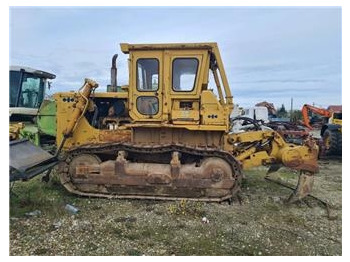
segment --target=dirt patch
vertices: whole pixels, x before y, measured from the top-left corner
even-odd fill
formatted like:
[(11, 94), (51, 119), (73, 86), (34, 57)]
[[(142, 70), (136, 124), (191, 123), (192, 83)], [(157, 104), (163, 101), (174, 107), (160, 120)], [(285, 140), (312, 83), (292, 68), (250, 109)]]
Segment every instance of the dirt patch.
[[(230, 205), (226, 203), (202, 203), (187, 201), (170, 202), (162, 201), (116, 200), (77, 197), (66, 192), (55, 179), (48, 184), (41, 183), (39, 178), (26, 182), (15, 184), (10, 200), (10, 255), (183, 255), (342, 255), (342, 169), (341, 160), (320, 160), (320, 172), (315, 179), (313, 194), (329, 203), (333, 218), (329, 219), (323, 205), (311, 198), (307, 198), (305, 202), (289, 205), (284, 204), (284, 200), (289, 196), (290, 190), (264, 180), (266, 168), (260, 168), (247, 172), (242, 191), (242, 204), (237, 202)], [(288, 169), (282, 169), (272, 176), (286, 183), (295, 185), (297, 175)], [(65, 204), (71, 204), (79, 209), (78, 213), (72, 214), (65, 210)], [(34, 216), (24, 215), (35, 210), (41, 210)]]

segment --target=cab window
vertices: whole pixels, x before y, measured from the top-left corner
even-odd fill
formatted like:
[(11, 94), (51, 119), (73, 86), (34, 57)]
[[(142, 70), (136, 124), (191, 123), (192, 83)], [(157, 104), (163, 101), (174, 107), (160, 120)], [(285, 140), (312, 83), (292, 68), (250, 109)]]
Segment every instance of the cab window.
[(198, 60), (195, 58), (177, 58), (173, 60), (172, 69), (172, 87), (174, 91), (181, 91), (188, 92), (194, 90), (198, 66)]
[(159, 63), (157, 59), (153, 58), (148, 58), (146, 59), (138, 59), (137, 62), (137, 90), (140, 91), (154, 91), (158, 90), (159, 82), (158, 84), (159, 70)]
[(17, 105), (17, 101), (18, 95), (20, 88), (20, 72), (18, 71), (10, 71), (10, 87), (9, 91), (10, 101), (10, 107), (16, 107)]
[(29, 73), (23, 73), (22, 81), (20, 84), (20, 72), (10, 71), (10, 106), (22, 107), (31, 108), (39, 108), (43, 99), (44, 93), (45, 84), (43, 79), (39, 77)]
[(159, 102), (157, 97), (153, 96), (141, 96), (139, 97), (138, 97), (136, 102), (137, 104), (137, 108), (140, 113), (144, 115), (155, 115), (158, 113), (159, 109)]
[(342, 113), (334, 113), (333, 116), (334, 119), (342, 120)]
[(33, 75), (28, 74), (24, 74), (23, 80), (22, 83), (22, 87), (19, 105), (20, 106), (31, 108), (39, 108), (40, 104), (43, 99), (43, 95), (44, 83), (42, 79)]

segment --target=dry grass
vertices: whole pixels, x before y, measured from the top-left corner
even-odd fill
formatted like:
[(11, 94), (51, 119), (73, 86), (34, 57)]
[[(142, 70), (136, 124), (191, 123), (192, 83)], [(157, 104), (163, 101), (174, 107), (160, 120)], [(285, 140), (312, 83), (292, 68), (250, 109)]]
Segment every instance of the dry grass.
[[(187, 201), (175, 202), (128, 200), (114, 200), (77, 197), (66, 192), (55, 179), (48, 184), (41, 183), (39, 178), (26, 182), (15, 184), (10, 200), (10, 255), (342, 255), (341, 216), (341, 162), (337, 160), (321, 161), (321, 171), (315, 181), (314, 194), (327, 200), (332, 205), (333, 220), (328, 220), (326, 210), (315, 200), (307, 199), (308, 204), (302, 203), (286, 206), (283, 201), (291, 191), (263, 180), (266, 169), (260, 168), (246, 173), (246, 179), (243, 185), (243, 204), (236, 203), (232, 204), (200, 203)], [(274, 175), (286, 182), (295, 183), (294, 176), (288, 171), (282, 170)], [(64, 208), (68, 202), (81, 210), (75, 215), (68, 213)], [(39, 209), (42, 214), (28, 218), (25, 213)], [(209, 223), (202, 223), (202, 216), (209, 218)]]

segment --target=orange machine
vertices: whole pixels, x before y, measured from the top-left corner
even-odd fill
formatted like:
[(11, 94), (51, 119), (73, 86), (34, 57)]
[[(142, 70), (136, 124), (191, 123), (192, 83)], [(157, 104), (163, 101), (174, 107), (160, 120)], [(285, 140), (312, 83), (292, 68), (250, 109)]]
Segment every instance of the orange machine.
[(329, 118), (332, 116), (332, 112), (326, 109), (320, 108), (306, 104), (304, 104), (303, 108), (302, 106), (302, 111), (303, 121), (304, 125), (308, 127), (310, 129), (312, 129), (312, 127), (310, 124), (310, 120), (308, 114), (309, 110), (310, 111), (319, 115)]
[(320, 136), (322, 137), (322, 141), (326, 155), (342, 155), (342, 117), (341, 106), (330, 106), (326, 109), (320, 108), (305, 104), (302, 109), (302, 112), (304, 125), (311, 129), (312, 129), (309, 118), (308, 113), (310, 111), (322, 116), (326, 117), (328, 119), (327, 123), (323, 123), (321, 130)]

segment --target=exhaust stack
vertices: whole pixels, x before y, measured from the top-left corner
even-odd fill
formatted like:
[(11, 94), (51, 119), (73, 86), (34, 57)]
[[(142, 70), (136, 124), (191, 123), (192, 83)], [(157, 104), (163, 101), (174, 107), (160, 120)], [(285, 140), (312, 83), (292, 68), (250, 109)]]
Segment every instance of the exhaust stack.
[(117, 71), (116, 62), (118, 55), (119, 54), (115, 54), (112, 59), (111, 74), (111, 84), (107, 86), (107, 91), (110, 92), (117, 92)]

